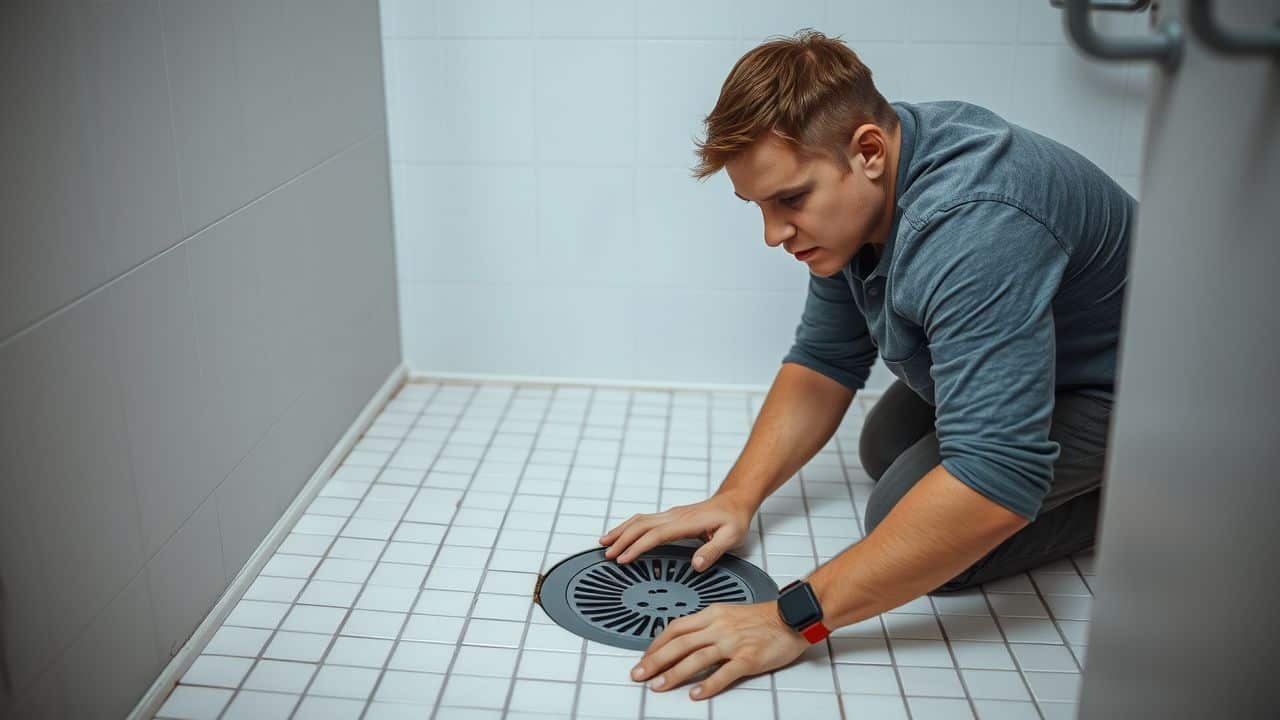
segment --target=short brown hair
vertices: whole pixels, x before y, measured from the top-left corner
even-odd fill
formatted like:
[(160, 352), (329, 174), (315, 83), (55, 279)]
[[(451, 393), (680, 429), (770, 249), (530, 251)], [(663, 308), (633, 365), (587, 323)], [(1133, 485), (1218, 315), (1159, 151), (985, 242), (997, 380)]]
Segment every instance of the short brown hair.
[(693, 174), (699, 180), (718, 172), (725, 164), (770, 131), (791, 145), (803, 157), (827, 156), (843, 166), (847, 159), (846, 148), (855, 128), (870, 121), (889, 131), (899, 123), (895, 111), (875, 87), (871, 72), (839, 36), (832, 38), (808, 27), (791, 37), (776, 36), (750, 50), (737, 61), (724, 82), (716, 106), (704, 120), (707, 131), (706, 141), (696, 143), (700, 161)]

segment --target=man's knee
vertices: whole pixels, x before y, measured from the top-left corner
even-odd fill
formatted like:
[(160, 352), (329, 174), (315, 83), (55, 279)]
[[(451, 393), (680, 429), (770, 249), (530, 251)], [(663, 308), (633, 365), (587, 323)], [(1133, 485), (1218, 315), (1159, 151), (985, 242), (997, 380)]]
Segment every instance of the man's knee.
[(885, 411), (882, 405), (878, 403), (867, 412), (859, 438), (859, 461), (864, 471), (874, 480), (879, 480), (894, 460), (886, 434), (884, 419), (880, 417)]

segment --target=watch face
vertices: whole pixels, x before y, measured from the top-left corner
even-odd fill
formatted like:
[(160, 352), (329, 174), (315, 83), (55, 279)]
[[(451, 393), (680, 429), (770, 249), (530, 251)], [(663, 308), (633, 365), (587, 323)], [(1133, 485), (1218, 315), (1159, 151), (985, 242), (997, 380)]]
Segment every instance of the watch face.
[(779, 613), (788, 625), (796, 629), (801, 629), (821, 619), (821, 609), (807, 584), (800, 584), (786, 589), (779, 595), (778, 602)]

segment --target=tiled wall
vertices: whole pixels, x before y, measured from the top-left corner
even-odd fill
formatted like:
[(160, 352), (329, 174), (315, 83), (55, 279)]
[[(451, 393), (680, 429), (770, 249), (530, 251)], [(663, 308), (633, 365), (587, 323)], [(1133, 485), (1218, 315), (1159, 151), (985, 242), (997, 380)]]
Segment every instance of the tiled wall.
[[(768, 384), (778, 369), (799, 321), (808, 274), (804, 266), (763, 243), (760, 211), (735, 199), (723, 172), (700, 185), (689, 178), (694, 141), (732, 63), (767, 36), (810, 26), (844, 38), (872, 69), (881, 91), (891, 100), (959, 99), (977, 102), (1081, 151), (1136, 194), (1148, 70), (1144, 65), (1105, 65), (1087, 60), (1066, 43), (1059, 12), (1045, 0), (704, 1), (462, 0), (385, 0), (382, 8), (403, 340), (408, 363), (414, 370), (589, 378)], [(1098, 13), (1095, 24), (1108, 33), (1142, 33), (1146, 17)], [(891, 376), (879, 366), (869, 385), (883, 388)]]
[(0, 9), (0, 83), (5, 95), (0, 161), (7, 179), (0, 197), (0, 557), (0, 717), (123, 717), (202, 619), (292, 498), (400, 360), (377, 2), (133, 2), (59, 3), (30, 0)]

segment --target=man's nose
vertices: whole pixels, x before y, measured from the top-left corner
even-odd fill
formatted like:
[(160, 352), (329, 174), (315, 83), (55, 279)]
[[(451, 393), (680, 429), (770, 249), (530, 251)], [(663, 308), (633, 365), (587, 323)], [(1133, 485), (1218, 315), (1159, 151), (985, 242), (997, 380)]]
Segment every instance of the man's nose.
[(766, 244), (771, 247), (777, 247), (794, 235), (794, 228), (791, 224), (784, 221), (770, 221), (767, 217), (764, 224), (764, 236)]

